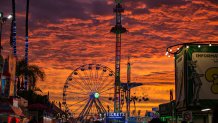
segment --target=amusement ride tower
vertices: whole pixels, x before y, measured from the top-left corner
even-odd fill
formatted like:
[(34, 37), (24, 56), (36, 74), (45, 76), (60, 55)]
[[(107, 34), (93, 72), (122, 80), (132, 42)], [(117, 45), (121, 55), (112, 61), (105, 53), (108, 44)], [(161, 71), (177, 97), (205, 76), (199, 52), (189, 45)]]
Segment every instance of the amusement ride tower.
[(120, 79), (120, 68), (121, 52), (121, 34), (127, 32), (126, 28), (123, 27), (121, 23), (121, 15), (124, 11), (124, 9), (123, 9), (121, 4), (122, 2), (122, 0), (115, 0), (116, 4), (116, 7), (114, 9), (114, 13), (116, 13), (116, 25), (109, 31), (115, 33), (116, 35), (116, 45), (115, 62), (115, 84), (114, 101), (114, 112), (121, 112), (120, 99), (120, 88), (121, 84)]

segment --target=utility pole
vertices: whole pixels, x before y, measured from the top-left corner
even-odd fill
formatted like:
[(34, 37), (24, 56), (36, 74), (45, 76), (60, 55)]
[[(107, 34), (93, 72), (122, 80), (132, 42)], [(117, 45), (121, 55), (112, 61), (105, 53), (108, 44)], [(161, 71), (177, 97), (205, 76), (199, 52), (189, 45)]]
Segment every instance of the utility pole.
[(112, 10), (114, 10), (114, 13), (116, 13), (116, 25), (109, 31), (115, 33), (116, 35), (116, 45), (115, 62), (115, 83), (114, 100), (114, 112), (121, 112), (120, 99), (120, 84), (121, 86), (120, 77), (120, 68), (121, 52), (121, 34), (127, 31), (126, 28), (123, 27), (121, 23), (121, 15), (124, 11), (124, 9), (123, 9), (121, 4), (122, 2), (122, 0), (115, 0), (116, 4), (116, 7)]
[(130, 87), (131, 77), (131, 70), (130, 57), (128, 57), (127, 68), (127, 92), (126, 93), (127, 97), (127, 101), (126, 99), (127, 103), (126, 107), (127, 117), (131, 116), (130, 115), (130, 89), (129, 85)]

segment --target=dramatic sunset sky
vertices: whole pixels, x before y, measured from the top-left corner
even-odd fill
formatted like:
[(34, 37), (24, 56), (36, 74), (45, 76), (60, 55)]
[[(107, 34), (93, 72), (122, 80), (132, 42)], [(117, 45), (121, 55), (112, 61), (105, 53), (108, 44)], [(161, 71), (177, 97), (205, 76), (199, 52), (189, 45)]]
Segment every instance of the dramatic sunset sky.
[[(145, 85), (132, 91), (139, 95), (145, 95), (151, 99), (147, 102), (137, 104), (144, 110), (151, 110), (152, 107), (156, 107), (161, 103), (165, 103), (169, 101), (169, 90), (174, 88), (174, 59), (165, 56), (165, 52), (167, 47), (174, 44), (195, 41), (200, 41), (209, 40), (213, 41), (218, 40), (218, 0), (123, 0), (123, 6), (125, 10), (122, 21), (124, 26), (128, 29), (128, 32), (122, 36), (121, 81), (126, 83), (126, 66), (128, 54), (131, 56), (132, 68), (132, 81), (137, 82), (141, 82)], [(49, 90), (52, 100), (62, 101), (63, 84), (66, 80), (68, 75), (76, 68), (83, 64), (96, 63), (102, 64), (114, 70), (115, 50), (115, 35), (109, 32), (111, 27), (115, 25), (115, 16), (112, 9), (115, 5), (113, 0), (30, 0), (29, 38), (29, 60), (30, 64), (35, 64), (41, 67), (46, 73), (46, 80), (42, 82), (38, 82), (37, 86), (41, 88), (46, 95)], [(25, 28), (25, 10), (26, 0), (16, 0), (17, 18), (17, 37), (18, 57), (22, 58), (24, 54)], [(3, 43), (4, 53), (8, 53), (9, 49), (10, 22), (6, 22), (3, 27)], [(0, 0), (0, 10), (6, 15), (11, 13), (11, 0)]]

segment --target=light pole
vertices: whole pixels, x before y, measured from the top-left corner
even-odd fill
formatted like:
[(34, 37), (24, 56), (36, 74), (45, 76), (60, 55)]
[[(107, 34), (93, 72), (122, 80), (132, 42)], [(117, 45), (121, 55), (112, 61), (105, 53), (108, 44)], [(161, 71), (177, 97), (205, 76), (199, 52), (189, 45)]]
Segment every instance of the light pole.
[(3, 57), (1, 53), (2, 49), (2, 44), (1, 46), (2, 38), (2, 32), (3, 22), (4, 24), (7, 20), (12, 18), (12, 15), (8, 15), (7, 17), (4, 17), (3, 12), (0, 12), (0, 73), (2, 71), (3, 65)]
[(3, 12), (0, 12), (0, 55), (1, 53), (2, 48), (1, 41), (2, 34), (2, 30), (3, 22), (4, 24), (7, 20), (12, 18), (12, 15), (8, 15), (7, 17), (4, 17)]

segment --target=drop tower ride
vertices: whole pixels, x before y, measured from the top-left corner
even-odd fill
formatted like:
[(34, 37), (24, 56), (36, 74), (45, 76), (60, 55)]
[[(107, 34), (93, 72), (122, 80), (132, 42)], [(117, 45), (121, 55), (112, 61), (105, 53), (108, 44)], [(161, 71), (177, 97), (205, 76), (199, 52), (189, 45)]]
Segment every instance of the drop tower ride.
[(114, 104), (114, 112), (121, 112), (121, 108), (120, 103), (121, 102), (120, 97), (120, 89), (121, 85), (120, 78), (120, 69), (121, 53), (121, 34), (127, 32), (126, 28), (123, 27), (121, 21), (121, 16), (124, 11), (124, 7), (123, 9), (121, 4), (122, 2), (122, 0), (115, 0), (116, 4), (115, 8), (113, 10), (115, 14), (116, 12), (116, 24), (115, 26), (111, 28), (110, 32), (111, 32), (115, 34), (116, 34), (116, 44), (115, 61), (115, 81)]

